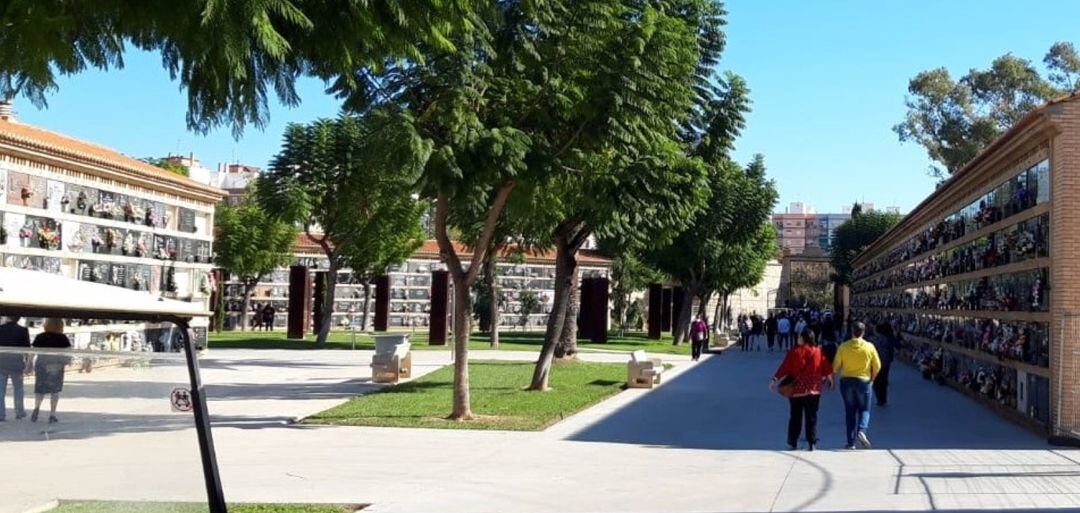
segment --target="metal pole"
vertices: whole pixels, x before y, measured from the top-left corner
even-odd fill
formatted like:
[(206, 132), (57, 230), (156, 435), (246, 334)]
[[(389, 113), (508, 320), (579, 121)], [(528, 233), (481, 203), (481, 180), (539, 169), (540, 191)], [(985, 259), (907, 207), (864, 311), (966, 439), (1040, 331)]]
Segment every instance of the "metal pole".
[(227, 513), (227, 507), (224, 498), (212, 435), (207, 405), (197, 359), (197, 352), (195, 348), (191, 329), (186, 319), (181, 319), (174, 322), (180, 329), (182, 337), (190, 383), (195, 421), (210, 513)]

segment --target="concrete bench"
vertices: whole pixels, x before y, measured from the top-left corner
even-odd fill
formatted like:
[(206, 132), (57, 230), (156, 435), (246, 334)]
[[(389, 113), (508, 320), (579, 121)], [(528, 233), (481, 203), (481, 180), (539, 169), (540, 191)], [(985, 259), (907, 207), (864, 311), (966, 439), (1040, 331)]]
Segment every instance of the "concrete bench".
[(405, 342), (394, 346), (381, 352), (377, 350), (373, 357), (371, 365), (373, 383), (396, 383), (402, 379), (407, 379), (411, 377), (411, 343)]
[(651, 388), (655, 385), (660, 383), (664, 367), (661, 360), (657, 358), (648, 358), (644, 350), (636, 350), (631, 353), (631, 359), (628, 363), (627, 369), (628, 373), (627, 384), (628, 388)]

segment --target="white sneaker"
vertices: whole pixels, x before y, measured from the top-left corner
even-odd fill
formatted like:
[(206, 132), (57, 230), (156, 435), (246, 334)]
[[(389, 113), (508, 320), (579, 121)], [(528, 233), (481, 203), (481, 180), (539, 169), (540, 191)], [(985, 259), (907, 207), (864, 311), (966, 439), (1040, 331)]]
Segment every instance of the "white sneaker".
[(865, 432), (859, 431), (857, 435), (857, 440), (862, 449), (867, 449), (871, 448), (871, 444)]

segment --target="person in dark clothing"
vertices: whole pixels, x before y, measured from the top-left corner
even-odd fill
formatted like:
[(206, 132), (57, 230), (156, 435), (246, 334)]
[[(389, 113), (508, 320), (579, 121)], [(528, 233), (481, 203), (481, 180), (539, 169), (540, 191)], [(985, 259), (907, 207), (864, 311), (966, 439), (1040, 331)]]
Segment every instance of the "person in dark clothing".
[(888, 401), (889, 373), (896, 348), (901, 344), (896, 332), (890, 323), (884, 322), (877, 327), (877, 336), (873, 342), (881, 361), (881, 368), (874, 380), (873, 391), (878, 406), (886, 406)]
[(777, 333), (777, 320), (773, 314), (769, 314), (765, 322), (765, 327), (768, 349), (771, 351), (775, 345)]
[(751, 346), (760, 351), (764, 343), (765, 333), (763, 320), (759, 315), (755, 314), (751, 318), (752, 322), (751, 337)]
[[(0, 421), (6, 420), (6, 396), (7, 382), (11, 380), (13, 395), (13, 403), (16, 419), (23, 419), (26, 415), (24, 401), (24, 371), (26, 367), (26, 354), (0, 354)], [(5, 322), (0, 326), (0, 346), (8, 347), (27, 348), (31, 347), (28, 329), (18, 324), (20, 317), (15, 316), (6, 318)]]
[[(50, 413), (49, 420), (50, 424), (58, 422), (56, 412), (60, 393), (63, 389), (65, 369), (72, 359), (67, 356), (51, 354), (41, 354), (36, 357), (34, 366), (35, 376), (35, 405), (31, 418), (31, 422), (37, 422), (41, 405), (46, 394), (50, 395)], [(67, 336), (63, 334), (63, 320), (58, 318), (47, 318), (44, 323), (44, 331), (36, 336), (32, 344), (34, 348), (53, 349), (66, 349), (71, 348), (71, 343)]]
[(699, 315), (690, 325), (690, 336), (692, 347), (692, 361), (698, 361), (704, 349), (708, 346), (709, 340), (709, 327), (703, 315)]
[(805, 434), (809, 452), (813, 451), (818, 441), (816, 430), (818, 413), (823, 382), (827, 381), (830, 389), (834, 387), (831, 364), (827, 362), (817, 343), (813, 330), (804, 329), (799, 335), (796, 346), (787, 353), (784, 360), (774, 374), (774, 383), (785, 377), (793, 378), (794, 394), (789, 398), (790, 406), (790, 414), (787, 435), (787, 442), (789, 449), (796, 450), (800, 432), (805, 420)]
[(272, 331), (273, 329), (274, 322), (276, 311), (270, 303), (267, 303), (259, 314), (262, 319), (262, 323), (266, 331)]
[(831, 317), (826, 317), (822, 324), (821, 344), (824, 355), (831, 364), (835, 356), (838, 346), (839, 335), (836, 321)]

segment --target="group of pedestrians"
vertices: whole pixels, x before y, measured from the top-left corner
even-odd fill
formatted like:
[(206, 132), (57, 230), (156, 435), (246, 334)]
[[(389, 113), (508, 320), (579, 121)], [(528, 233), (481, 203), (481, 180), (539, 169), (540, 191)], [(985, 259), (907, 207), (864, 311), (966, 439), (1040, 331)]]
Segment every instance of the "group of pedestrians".
[(255, 331), (262, 329), (266, 331), (272, 331), (276, 314), (276, 310), (271, 303), (267, 303), (261, 307), (257, 302), (252, 306), (252, 318), (250, 322), (251, 328)]
[(72, 358), (65, 355), (49, 354), (39, 354), (35, 356), (26, 350), (31, 348), (50, 349), (71, 349), (70, 339), (63, 333), (64, 325), (63, 319), (53, 318), (45, 319), (42, 332), (35, 336), (32, 342), (27, 328), (19, 324), (20, 318), (12, 316), (5, 318), (0, 327), (0, 348), (16, 348), (18, 352), (0, 352), (0, 422), (6, 421), (6, 394), (8, 382), (11, 382), (15, 420), (26, 418), (25, 402), (24, 377), (32, 373), (34, 377), (34, 407), (30, 417), (31, 422), (37, 422), (42, 404), (46, 395), (50, 397), (49, 424), (58, 422), (56, 415), (60, 393), (63, 389), (65, 371)]
[(843, 330), (837, 330), (837, 324), (827, 320), (820, 331), (807, 326), (799, 330), (795, 346), (788, 351), (769, 384), (774, 387), (783, 386), (789, 399), (790, 413), (787, 432), (787, 444), (790, 449), (797, 449), (800, 433), (805, 433), (808, 449), (813, 451), (818, 444), (817, 421), (821, 395), (824, 389), (833, 390), (838, 384), (845, 409), (845, 436), (847, 449), (871, 448), (869, 435), (871, 403), (874, 398), (878, 406), (886, 406), (888, 402), (889, 374), (895, 349), (899, 344), (898, 331), (890, 322), (879, 325), (869, 341), (866, 326), (861, 322), (850, 323), (850, 339), (837, 346), (834, 339)]
[(764, 319), (756, 313), (740, 315), (737, 320), (740, 337), (740, 348), (744, 351), (787, 351), (796, 346), (797, 336), (807, 329), (811, 329), (820, 340), (826, 337), (834, 343), (836, 328), (829, 313), (816, 310), (807, 310), (799, 312), (790, 312), (769, 313)]

